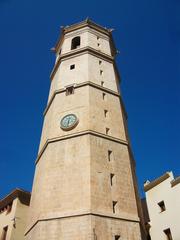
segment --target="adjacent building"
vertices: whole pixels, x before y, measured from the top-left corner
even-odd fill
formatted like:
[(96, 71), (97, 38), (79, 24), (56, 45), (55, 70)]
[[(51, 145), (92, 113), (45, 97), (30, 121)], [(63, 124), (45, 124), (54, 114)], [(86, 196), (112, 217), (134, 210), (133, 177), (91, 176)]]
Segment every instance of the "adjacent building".
[(180, 177), (174, 179), (173, 172), (168, 172), (151, 182), (147, 181), (144, 185), (144, 187), (146, 198), (148, 212), (150, 221), (146, 226), (148, 227), (151, 240), (180, 240), (180, 222), (179, 218), (180, 214)]
[(24, 240), (24, 235), (27, 217), (30, 200), (30, 193), (21, 189), (16, 189), (13, 191), (1, 200), (0, 201), (0, 239), (3, 240)]

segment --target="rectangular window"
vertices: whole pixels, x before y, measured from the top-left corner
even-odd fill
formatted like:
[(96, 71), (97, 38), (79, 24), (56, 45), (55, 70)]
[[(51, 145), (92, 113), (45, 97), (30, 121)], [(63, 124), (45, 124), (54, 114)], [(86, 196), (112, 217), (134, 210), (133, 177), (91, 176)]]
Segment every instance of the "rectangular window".
[(102, 63), (101, 59), (100, 61), (99, 59), (99, 65), (103, 64)]
[(100, 43), (97, 43), (98, 48), (100, 45)]
[(104, 93), (102, 93), (103, 100), (106, 100), (106, 94)]
[(6, 240), (8, 228), (8, 226), (7, 226), (3, 228), (2, 237), (1, 235), (1, 240)]
[(75, 64), (71, 65), (70, 66), (70, 70), (76, 69), (75, 68)]
[(119, 240), (120, 239), (120, 235), (115, 235), (114, 240)]
[(103, 70), (100, 70), (100, 75), (103, 75)]
[(116, 213), (116, 209), (117, 201), (112, 201), (113, 211), (113, 213)]
[(66, 89), (66, 96), (73, 94), (74, 94), (74, 87), (72, 86), (68, 87)]
[(165, 206), (164, 201), (162, 201), (158, 203), (158, 205), (161, 211), (162, 212), (166, 210)]
[(113, 186), (113, 182), (114, 174), (112, 172), (110, 175), (110, 185)]
[(167, 238), (167, 240), (173, 240), (170, 228), (166, 229), (165, 228), (164, 232)]
[(106, 131), (105, 131), (107, 135), (109, 134), (110, 130), (109, 128), (106, 128)]
[(99, 36), (97, 36), (97, 40), (99, 40)]
[(108, 115), (108, 110), (104, 110), (104, 113), (105, 119)]
[(113, 154), (111, 150), (108, 150), (108, 160), (111, 161), (112, 160), (112, 156)]
[(104, 81), (101, 81), (101, 86), (104, 86)]

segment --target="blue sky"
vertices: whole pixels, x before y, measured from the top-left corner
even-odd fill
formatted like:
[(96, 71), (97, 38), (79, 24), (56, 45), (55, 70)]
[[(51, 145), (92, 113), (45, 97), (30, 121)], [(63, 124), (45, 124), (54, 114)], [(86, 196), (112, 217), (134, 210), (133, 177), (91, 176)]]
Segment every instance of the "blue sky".
[(137, 173), (141, 195), (143, 183), (146, 179), (152, 179), (158, 177), (166, 171), (172, 170), (176, 176), (180, 174), (180, 72), (180, 0), (128, 0), (124, 1), (120, 0), (109, 1), (95, 0), (87, 1), (29, 0), (0, 0), (0, 70), (1, 82), (0, 107), (1, 111), (0, 116), (0, 165), (1, 173), (0, 198), (15, 188), (20, 187), (31, 191), (35, 164), (43, 120), (43, 111), (46, 105), (50, 83), (49, 76), (55, 60), (54, 56), (50, 49), (56, 42), (61, 25), (67, 25), (84, 20), (88, 16), (93, 20), (103, 26), (115, 29), (114, 34), (115, 43), (120, 53), (117, 57), (117, 63), (122, 78), (121, 89), (128, 116), (129, 129), (133, 150), (137, 165)]

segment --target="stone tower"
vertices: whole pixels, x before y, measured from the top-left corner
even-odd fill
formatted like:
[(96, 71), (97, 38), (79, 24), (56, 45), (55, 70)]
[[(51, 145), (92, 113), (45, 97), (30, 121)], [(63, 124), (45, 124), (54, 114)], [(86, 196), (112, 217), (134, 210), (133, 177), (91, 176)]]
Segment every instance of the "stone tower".
[(36, 167), (30, 207), (30, 211), (26, 233), (26, 240), (122, 240), (141, 240), (138, 207), (138, 197), (134, 169), (134, 164), (127, 134), (126, 123), (126, 114), (123, 106), (119, 88), (120, 77), (114, 60), (116, 52), (112, 37), (111, 30), (101, 27), (88, 19), (82, 22), (63, 28), (61, 35), (54, 49), (56, 56), (56, 62), (51, 74), (51, 86), (47, 106), (44, 112), (44, 121), (38, 156), (36, 162)]

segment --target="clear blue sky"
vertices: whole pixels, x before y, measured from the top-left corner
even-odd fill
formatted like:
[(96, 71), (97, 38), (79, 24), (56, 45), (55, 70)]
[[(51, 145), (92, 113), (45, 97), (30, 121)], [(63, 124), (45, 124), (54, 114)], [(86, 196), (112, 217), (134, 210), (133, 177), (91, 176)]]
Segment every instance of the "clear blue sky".
[(60, 25), (68, 25), (83, 20), (88, 16), (97, 23), (110, 28), (115, 28), (114, 35), (117, 48), (121, 53), (117, 58), (118, 67), (120, 71), (122, 79), (121, 89), (129, 118), (129, 130), (137, 166), (137, 173), (141, 194), (144, 180), (157, 177), (171, 169), (175, 175), (180, 175), (180, 13), (180, 0), (174, 0), (123, 0), (111, 1), (93, 0), (89, 1), (31, 0), (0, 0), (0, 74), (1, 80), (0, 109), (0, 167), (1, 171), (0, 178), (0, 198), (16, 187), (31, 190), (34, 171), (34, 164), (37, 154), (43, 120), (43, 111), (46, 105), (50, 83), (49, 76), (55, 59), (50, 49), (55, 43), (59, 34)]

